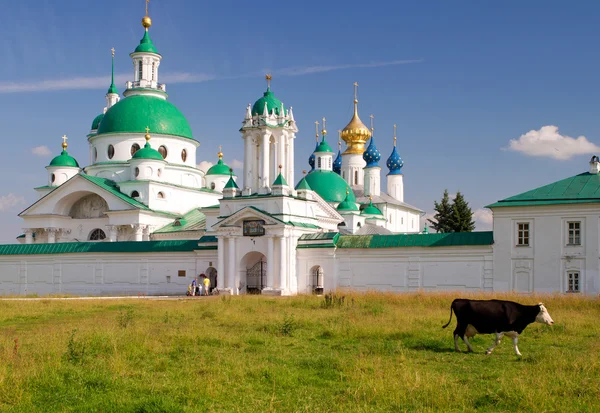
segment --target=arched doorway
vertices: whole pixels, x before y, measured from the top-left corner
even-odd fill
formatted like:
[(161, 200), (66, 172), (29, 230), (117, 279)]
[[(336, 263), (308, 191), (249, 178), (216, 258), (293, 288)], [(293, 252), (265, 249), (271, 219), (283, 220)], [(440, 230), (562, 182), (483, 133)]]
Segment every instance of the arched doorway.
[(262, 290), (267, 286), (267, 265), (266, 258), (262, 253), (254, 251), (247, 254), (242, 258), (240, 265), (240, 271), (241, 269), (239, 284), (239, 289), (240, 293), (245, 292), (249, 294), (261, 294)]
[(324, 284), (324, 272), (323, 267), (318, 265), (311, 268), (311, 292), (314, 294), (323, 294)]
[(206, 274), (210, 281), (209, 294), (211, 294), (213, 290), (213, 289), (218, 287), (217, 282), (217, 270), (213, 267), (209, 267), (206, 271), (205, 275)]

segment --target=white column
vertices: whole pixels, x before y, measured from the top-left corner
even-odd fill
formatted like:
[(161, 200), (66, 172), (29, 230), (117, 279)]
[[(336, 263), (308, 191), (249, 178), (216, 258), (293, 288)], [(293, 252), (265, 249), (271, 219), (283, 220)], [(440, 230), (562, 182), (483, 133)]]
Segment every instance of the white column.
[(143, 241), (149, 241), (150, 239), (150, 229), (149, 225), (145, 225), (143, 228)]
[(282, 235), (279, 240), (279, 250), (280, 252), (279, 257), (280, 261), (279, 276), (279, 288), (283, 291), (287, 289), (286, 276), (287, 276), (286, 265), (286, 257), (287, 253), (286, 246), (286, 239), (285, 235)]
[(272, 151), (269, 153), (272, 154), (272, 158), (270, 165), (270, 174), (271, 180), (268, 182), (270, 186), (276, 178), (278, 174), (278, 152), (279, 142), (274, 137), (274, 141)]
[(253, 151), (253, 163), (254, 169), (252, 172), (252, 181), (253, 183), (252, 192), (258, 192), (260, 185), (260, 181), (259, 177), (261, 173), (262, 169), (261, 158), (261, 153), (259, 145), (259, 138), (253, 138), (253, 145), (252, 143)]
[[(287, 163), (285, 157), (285, 145), (286, 147), (285, 138), (285, 134), (282, 133), (279, 137), (278, 156), (277, 163), (276, 167), (279, 174), (279, 165), (282, 164), (281, 172), (286, 180), (286, 182), (289, 178), (287, 172)], [(287, 183), (293, 186), (293, 179)]]
[(251, 168), (252, 150), (252, 138), (249, 136), (245, 136), (244, 139), (245, 146), (244, 155), (244, 179), (242, 189), (248, 188), (252, 187), (251, 180), (251, 176), (249, 171), (254, 168)]
[(134, 241), (142, 241), (143, 237), (143, 225), (138, 224), (134, 224), (133, 226), (134, 234)]
[(273, 289), (274, 285), (274, 241), (272, 236), (268, 236), (267, 241), (268, 245), (267, 246), (267, 289)]
[(270, 164), (269, 159), (269, 135), (265, 133), (262, 138), (262, 166), (261, 175), (262, 177), (261, 188), (266, 188), (270, 186), (269, 168)]
[(235, 237), (228, 237), (228, 254), (227, 277), (227, 287), (231, 289), (231, 294), (237, 294), (237, 286), (235, 286), (236, 261), (235, 250)]
[(111, 226), (108, 226), (109, 232), (109, 238), (110, 242), (116, 242), (117, 240), (117, 226), (113, 225), (109, 225)]
[(52, 243), (52, 244), (56, 242), (56, 233), (57, 229), (55, 228), (46, 228), (45, 231), (47, 232), (48, 236), (48, 243)]
[(218, 247), (218, 251), (217, 274), (217, 288), (222, 291), (225, 287), (225, 268), (224, 251), (225, 245), (224, 239), (221, 235), (217, 237)]

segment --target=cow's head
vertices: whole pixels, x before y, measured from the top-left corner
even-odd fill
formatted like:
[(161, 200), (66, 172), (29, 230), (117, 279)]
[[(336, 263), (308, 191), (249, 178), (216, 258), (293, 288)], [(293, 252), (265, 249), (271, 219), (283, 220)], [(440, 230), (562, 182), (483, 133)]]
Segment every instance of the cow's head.
[(549, 325), (553, 325), (554, 322), (543, 303), (538, 303), (539, 308), (539, 312), (537, 316), (536, 317), (536, 322), (537, 322)]

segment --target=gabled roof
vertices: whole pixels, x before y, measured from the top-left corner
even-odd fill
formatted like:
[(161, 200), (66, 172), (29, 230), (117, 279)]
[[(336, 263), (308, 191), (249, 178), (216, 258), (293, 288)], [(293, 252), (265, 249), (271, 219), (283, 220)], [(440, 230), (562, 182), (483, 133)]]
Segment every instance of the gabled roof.
[(502, 200), (486, 206), (486, 208), (520, 206), (564, 204), (583, 203), (600, 203), (600, 175), (586, 172), (581, 174), (552, 183)]
[(172, 222), (154, 232), (155, 233), (169, 233), (189, 231), (194, 231), (205, 230), (206, 226), (206, 217), (199, 209), (195, 208), (182, 216), (176, 219)]

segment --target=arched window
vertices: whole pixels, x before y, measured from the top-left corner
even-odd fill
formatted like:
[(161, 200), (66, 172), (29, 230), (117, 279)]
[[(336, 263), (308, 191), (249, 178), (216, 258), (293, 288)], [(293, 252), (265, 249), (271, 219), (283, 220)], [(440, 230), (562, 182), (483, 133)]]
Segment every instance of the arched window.
[(93, 160), (94, 162), (97, 161), (97, 149), (95, 146), (93, 149)]
[(316, 158), (318, 159), (318, 168), (321, 168), (321, 157)]
[(135, 170), (135, 176), (138, 177), (140, 172), (139, 167), (136, 167)]
[(164, 159), (166, 159), (168, 152), (166, 146), (162, 145), (161, 145), (158, 150), (158, 151)]
[(156, 62), (153, 62), (152, 65), (152, 80), (156, 80)]
[(216, 184), (215, 186), (215, 182), (212, 182), (211, 185), (211, 189), (214, 190), (215, 190)]
[(181, 157), (183, 162), (185, 162), (187, 158), (187, 153), (186, 149), (183, 149), (181, 153)]
[(56, 179), (55, 174), (52, 174), (51, 177), (51, 182), (54, 183)]
[(131, 197), (134, 198), (138, 197), (140, 196), (138, 191), (135, 191), (135, 190), (131, 193)]
[(313, 268), (312, 275), (312, 292), (316, 294), (322, 294), (324, 285), (323, 284), (324, 272), (322, 267), (318, 266)]
[(161, 199), (165, 199), (165, 194), (161, 191), (162, 192), (158, 192), (157, 197), (157, 198)]
[(141, 60), (139, 61), (138, 72), (138, 80), (141, 80), (143, 75), (143, 64)]
[(139, 144), (135, 143), (131, 146), (131, 156), (133, 156), (140, 148)]
[(330, 170), (332, 167), (332, 158), (329, 158), (328, 162), (328, 166)]
[(114, 156), (115, 150), (113, 145), (111, 144), (109, 144), (107, 154), (108, 155), (108, 159), (112, 159)]
[(98, 241), (102, 240), (106, 238), (106, 236), (105, 232), (101, 229), (95, 229), (90, 233), (89, 240), (92, 241)]
[(160, 177), (162, 174), (162, 169), (158, 169), (157, 172), (158, 177)]
[(354, 185), (358, 185), (358, 172), (356, 169), (354, 172)]

